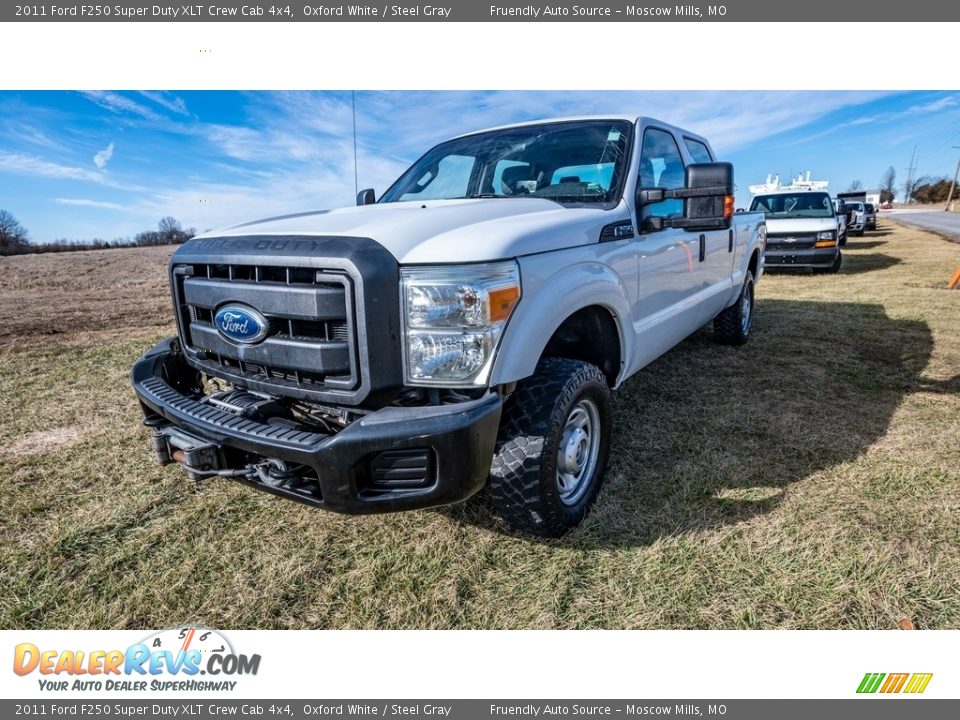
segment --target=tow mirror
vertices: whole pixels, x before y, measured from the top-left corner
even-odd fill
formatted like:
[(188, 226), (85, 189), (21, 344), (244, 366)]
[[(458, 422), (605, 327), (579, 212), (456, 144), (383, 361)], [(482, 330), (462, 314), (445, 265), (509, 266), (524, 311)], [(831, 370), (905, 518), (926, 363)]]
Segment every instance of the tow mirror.
[(356, 202), (357, 206), (371, 205), (376, 203), (375, 192), (371, 187), (360, 191), (357, 196)]
[(657, 230), (667, 227), (673, 227), (694, 230), (729, 229), (734, 212), (734, 185), (732, 164), (725, 162), (712, 163), (699, 163), (687, 165), (685, 175), (685, 187), (681, 189), (638, 188), (636, 200), (638, 210), (647, 205), (669, 199), (680, 199), (684, 200), (682, 215), (675, 217), (647, 217), (641, 225), (647, 231)]
[(688, 198), (685, 204), (684, 219), (689, 223), (695, 223), (687, 227), (700, 229), (729, 228), (734, 211), (734, 196), (733, 166), (729, 163), (705, 163), (689, 165), (686, 170), (686, 188), (690, 191), (699, 193)]

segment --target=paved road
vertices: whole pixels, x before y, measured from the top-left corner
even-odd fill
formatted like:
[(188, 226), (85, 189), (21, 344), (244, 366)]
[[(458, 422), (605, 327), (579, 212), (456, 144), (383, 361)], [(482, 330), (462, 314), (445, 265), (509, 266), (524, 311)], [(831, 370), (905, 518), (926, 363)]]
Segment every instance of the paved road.
[(937, 231), (950, 236), (956, 241), (960, 242), (960, 213), (939, 211), (893, 211), (888, 214), (897, 221)]

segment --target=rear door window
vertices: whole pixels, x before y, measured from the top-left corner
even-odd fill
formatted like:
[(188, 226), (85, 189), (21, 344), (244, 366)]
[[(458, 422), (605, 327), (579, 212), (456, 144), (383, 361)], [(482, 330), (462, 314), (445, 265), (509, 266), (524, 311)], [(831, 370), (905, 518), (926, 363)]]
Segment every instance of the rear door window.
[(684, 137), (684, 141), (687, 149), (691, 157), (695, 163), (709, 163), (713, 162), (713, 158), (706, 144), (698, 140), (688, 137)]

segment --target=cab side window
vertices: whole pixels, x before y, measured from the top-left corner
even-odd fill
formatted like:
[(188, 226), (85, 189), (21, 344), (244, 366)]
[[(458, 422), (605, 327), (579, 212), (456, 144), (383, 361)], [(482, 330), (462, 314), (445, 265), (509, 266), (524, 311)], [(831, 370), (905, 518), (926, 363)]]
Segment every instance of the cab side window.
[[(640, 158), (640, 168), (639, 187), (646, 189), (660, 188), (665, 189), (676, 189), (683, 188), (685, 184), (685, 166), (678, 146), (672, 134), (658, 128), (647, 128), (644, 133)], [(645, 206), (642, 211), (643, 220), (649, 217), (679, 217), (683, 212), (683, 201), (679, 199), (668, 199), (661, 202)]]

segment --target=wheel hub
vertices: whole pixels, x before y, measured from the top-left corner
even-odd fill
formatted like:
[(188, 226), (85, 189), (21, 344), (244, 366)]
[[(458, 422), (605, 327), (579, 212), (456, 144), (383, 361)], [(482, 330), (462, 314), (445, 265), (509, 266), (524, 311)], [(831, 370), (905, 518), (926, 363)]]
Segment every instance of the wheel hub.
[(585, 459), (589, 441), (589, 436), (580, 428), (567, 428), (561, 441), (560, 466), (562, 472), (575, 475), (579, 475), (582, 470)]
[(745, 335), (749, 332), (750, 326), (752, 307), (751, 299), (749, 290), (745, 289), (741, 303), (741, 329), (744, 335)]
[(599, 412), (594, 402), (588, 399), (583, 399), (572, 408), (562, 430), (557, 450), (556, 465), (556, 484), (560, 500), (567, 505), (574, 505), (579, 502), (588, 490), (595, 474), (600, 445), (600, 429)]

